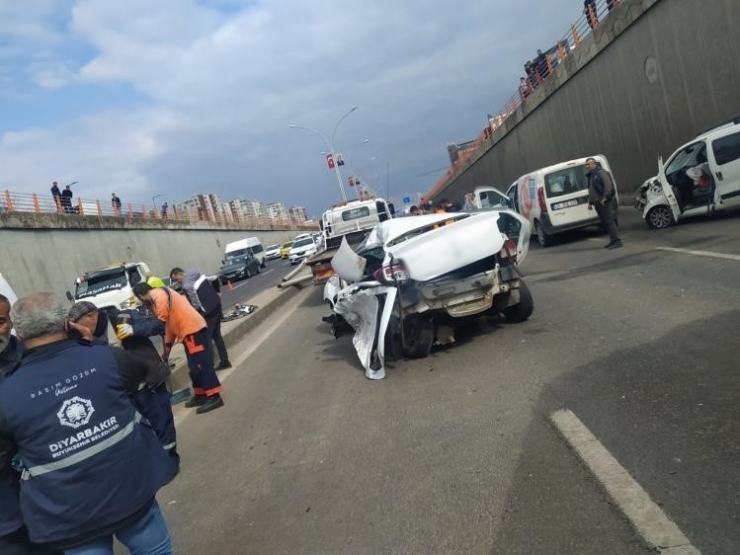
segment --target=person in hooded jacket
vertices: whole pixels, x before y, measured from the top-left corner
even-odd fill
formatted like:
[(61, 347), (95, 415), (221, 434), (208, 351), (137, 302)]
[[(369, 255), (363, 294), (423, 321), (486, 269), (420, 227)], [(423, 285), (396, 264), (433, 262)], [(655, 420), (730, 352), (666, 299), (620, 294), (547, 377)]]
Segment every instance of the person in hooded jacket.
[(11, 317), (26, 350), (19, 366), (0, 383), (0, 469), (6, 471), (16, 457), (22, 469), (20, 481), (20, 507), (31, 541), (64, 551), (65, 555), (112, 555), (114, 535), (135, 554), (170, 555), (172, 550), (168, 529), (155, 499), (156, 492), (174, 476), (175, 464), (163, 449), (154, 432), (132, 403), (129, 392), (145, 378), (145, 368), (123, 350), (69, 339), (66, 306), (53, 293), (36, 293), (20, 299), (11, 308)]
[(599, 166), (594, 158), (588, 158), (585, 163), (587, 171), (589, 198), (588, 210), (595, 209), (603, 225), (610, 236), (610, 241), (603, 247), (611, 250), (623, 247), (622, 242), (618, 235), (617, 222), (618, 203), (616, 196), (616, 190), (611, 175), (605, 170)]

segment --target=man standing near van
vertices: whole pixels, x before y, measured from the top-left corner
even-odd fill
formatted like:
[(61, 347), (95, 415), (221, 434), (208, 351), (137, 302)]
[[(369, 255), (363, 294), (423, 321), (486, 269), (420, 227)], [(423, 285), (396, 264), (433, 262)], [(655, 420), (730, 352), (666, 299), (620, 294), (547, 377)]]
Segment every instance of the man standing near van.
[(623, 247), (622, 242), (618, 235), (616, 222), (618, 206), (616, 198), (616, 191), (610, 174), (602, 168), (598, 167), (596, 160), (593, 158), (588, 158), (585, 163), (586, 167), (588, 171), (586, 175), (588, 179), (589, 199), (589, 211), (594, 207), (600, 219), (610, 236), (610, 242), (604, 247), (611, 250)]

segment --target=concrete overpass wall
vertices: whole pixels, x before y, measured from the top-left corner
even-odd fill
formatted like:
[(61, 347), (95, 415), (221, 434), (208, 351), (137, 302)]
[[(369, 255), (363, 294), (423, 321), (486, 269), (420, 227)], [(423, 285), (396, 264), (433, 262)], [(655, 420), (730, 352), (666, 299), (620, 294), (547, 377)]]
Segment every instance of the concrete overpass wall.
[(632, 196), (623, 193), (633, 191), (647, 178), (656, 173), (658, 156), (665, 156), (704, 130), (726, 122), (740, 114), (740, 56), (740, 0), (622, 0), (621, 4), (582, 43), (541, 87), (494, 134), (487, 146), (450, 184), (434, 196), (457, 199), (467, 190), (479, 185), (492, 184), (505, 191), (515, 179), (535, 169), (565, 160), (598, 153), (604, 153), (609, 159), (624, 201), (632, 201)]
[(226, 243), (255, 235), (266, 246), (293, 238), (300, 231), (290, 230), (273, 231), (257, 230), (241, 230), (227, 224), (211, 224), (200, 222), (174, 224), (156, 221), (130, 223), (121, 218), (71, 218), (63, 216), (23, 214), (0, 214), (0, 271), (19, 296), (35, 291), (51, 291), (63, 296), (65, 291), (72, 288), (74, 279), (85, 271), (119, 261), (145, 261), (156, 275), (166, 276), (172, 267), (195, 268), (208, 272), (218, 271)]

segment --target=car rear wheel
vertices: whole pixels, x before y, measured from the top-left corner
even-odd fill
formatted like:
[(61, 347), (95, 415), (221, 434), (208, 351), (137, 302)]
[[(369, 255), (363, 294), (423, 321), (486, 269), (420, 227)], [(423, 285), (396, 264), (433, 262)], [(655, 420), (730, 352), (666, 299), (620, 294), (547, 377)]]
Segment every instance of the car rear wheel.
[(548, 235), (543, 229), (539, 221), (535, 221), (535, 229), (540, 246), (544, 247), (548, 247), (552, 245), (553, 241), (552, 236)]
[(245, 276), (247, 280), (248, 279), (252, 277), (252, 273), (250, 269), (248, 267), (245, 272)]
[(519, 303), (505, 308), (502, 312), (508, 320), (512, 322), (518, 323), (526, 321), (531, 315), (533, 312), (534, 306), (532, 296), (526, 284), (523, 280), (520, 280), (519, 293)]
[(652, 229), (662, 229), (671, 226), (674, 222), (673, 214), (670, 208), (665, 205), (658, 205), (651, 209), (646, 216), (647, 225)]
[(404, 328), (404, 336), (403, 355), (411, 359), (420, 358), (424, 358), (429, 355), (434, 339), (434, 326), (431, 318), (420, 315), (413, 315), (405, 318), (403, 322)]

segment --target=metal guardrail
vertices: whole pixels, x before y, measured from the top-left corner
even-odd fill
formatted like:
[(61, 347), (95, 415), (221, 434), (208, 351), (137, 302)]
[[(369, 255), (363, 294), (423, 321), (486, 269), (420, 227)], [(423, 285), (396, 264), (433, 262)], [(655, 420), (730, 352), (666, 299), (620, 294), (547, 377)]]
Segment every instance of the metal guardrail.
[(466, 165), (467, 161), (476, 156), (487, 147), (494, 132), (505, 123), (508, 119), (526, 100), (555, 70), (559, 65), (581, 45), (581, 41), (600, 25), (610, 12), (618, 7), (622, 0), (593, 0), (586, 4), (578, 20), (572, 24), (569, 31), (549, 49), (545, 52), (543, 57), (532, 61), (524, 83), (520, 85), (501, 110), (489, 119), (489, 125), (473, 140), (468, 143), (466, 148), (460, 151), (457, 159), (424, 197), (424, 200), (430, 200), (444, 188)]
[(250, 229), (315, 229), (316, 226), (288, 219), (251, 218), (218, 213), (213, 219), (199, 210), (182, 210), (172, 207), (164, 211), (160, 208), (141, 204), (125, 203), (119, 208), (115, 207), (112, 202), (102, 202), (98, 200), (87, 201), (80, 197), (74, 199), (34, 193), (22, 193), (5, 190), (0, 193), (0, 211), (7, 213), (57, 214), (67, 217), (108, 217), (121, 218), (129, 220), (144, 219), (179, 222), (204, 221), (241, 224)]

